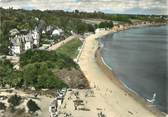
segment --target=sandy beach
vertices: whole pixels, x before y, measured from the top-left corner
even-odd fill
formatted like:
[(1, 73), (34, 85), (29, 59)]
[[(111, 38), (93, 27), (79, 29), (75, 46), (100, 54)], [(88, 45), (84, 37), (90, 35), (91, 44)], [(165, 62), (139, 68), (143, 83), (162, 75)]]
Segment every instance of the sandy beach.
[(101, 106), (104, 110), (105, 115), (108, 117), (159, 117), (163, 116), (158, 113), (154, 113), (145, 108), (144, 105), (131, 96), (119, 86), (118, 86), (116, 82), (112, 80), (113, 79), (115, 79), (113, 75), (112, 77), (111, 75), (112, 79), (109, 78), (107, 74), (105, 74), (100, 67), (96, 62), (95, 55), (95, 53), (98, 47), (98, 43), (96, 40), (97, 37), (100, 37), (110, 32), (109, 31), (105, 31), (101, 32), (97, 33), (99, 34), (94, 34), (85, 39), (85, 45), (82, 52), (78, 62), (82, 71), (83, 71), (86, 77), (90, 83), (90, 86), (93, 88), (95, 96), (91, 103), (92, 103), (92, 109), (96, 108), (97, 106)]
[[(0, 96), (7, 96), (8, 98), (13, 95), (16, 94), (22, 97), (23, 102), (18, 106), (15, 108), (19, 108), (21, 109), (25, 108), (27, 113), (28, 109), (26, 105), (29, 100), (31, 99), (36, 102), (39, 107), (40, 107), (40, 111), (38, 111), (38, 113), (39, 117), (49, 117), (50, 115), (49, 110), (48, 112), (48, 108), (50, 104), (54, 98), (50, 96), (43, 95), (39, 95), (36, 99), (33, 94), (30, 94), (25, 92), (21, 90), (11, 89), (9, 90), (12, 90), (12, 93), (6, 92), (6, 89), (0, 89)], [(7, 99), (3, 100), (0, 101), (4, 103), (5, 103), (6, 106), (9, 106), (9, 103), (7, 103)], [(11, 114), (7, 115), (5, 113), (5, 117), (7, 116), (11, 117)], [(0, 111), (0, 117), (4, 115), (1, 112)]]

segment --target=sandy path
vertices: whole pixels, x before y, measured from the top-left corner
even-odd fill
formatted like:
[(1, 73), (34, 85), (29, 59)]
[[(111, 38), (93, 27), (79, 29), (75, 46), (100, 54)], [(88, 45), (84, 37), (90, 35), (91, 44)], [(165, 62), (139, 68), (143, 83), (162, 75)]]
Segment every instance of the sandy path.
[(77, 37), (77, 35), (73, 35), (69, 37), (64, 40), (57, 43), (48, 48), (49, 51), (54, 50), (55, 50), (60, 47), (64, 44), (72, 40), (76, 37)]
[[(108, 32), (101, 32), (101, 33), (89, 36), (85, 41), (85, 45), (82, 52), (79, 60), (79, 64), (82, 70), (89, 81), (91, 86), (92, 87), (96, 86), (98, 90), (94, 89), (95, 95), (96, 96), (92, 102), (93, 103), (91, 108), (95, 108), (94, 106), (98, 105), (102, 106), (102, 109), (103, 107), (105, 111), (104, 111), (107, 116), (108, 117), (157, 117), (153, 113), (144, 108), (143, 106), (130, 96), (125, 94), (127, 93), (126, 92), (120, 88), (114, 83), (104, 74), (96, 63), (95, 57), (95, 52), (98, 46), (98, 44), (95, 38), (105, 34)], [(113, 91), (110, 93), (105, 93), (109, 91)]]

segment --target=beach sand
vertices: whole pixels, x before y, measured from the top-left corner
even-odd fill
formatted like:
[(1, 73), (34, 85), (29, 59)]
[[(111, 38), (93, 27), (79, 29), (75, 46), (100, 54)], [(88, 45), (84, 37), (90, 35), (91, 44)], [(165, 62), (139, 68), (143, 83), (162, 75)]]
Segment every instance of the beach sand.
[[(93, 100), (91, 102), (92, 104), (91, 110), (95, 108), (100, 106), (105, 111), (103, 111), (107, 117), (160, 117), (161, 115), (157, 113), (154, 113), (145, 108), (144, 105), (131, 96), (124, 90), (119, 86), (111, 79), (104, 73), (100, 67), (96, 62), (95, 55), (95, 53), (98, 47), (98, 43), (96, 40), (96, 38), (104, 35), (110, 32), (106, 31), (102, 31), (104, 32), (99, 32), (98, 34), (94, 34), (86, 38), (84, 47), (78, 62), (80, 66), (81, 69), (85, 75), (94, 91), (95, 96)], [(114, 76), (110, 76), (114, 78), (115, 80)]]
[[(29, 94), (20, 90), (18, 90), (12, 89), (13, 92), (11, 93), (4, 91), (6, 90), (0, 89), (0, 96), (7, 96), (8, 98), (12, 95), (16, 94), (20, 96), (21, 96), (24, 101), (18, 106), (15, 108), (21, 108), (19, 109), (26, 108), (26, 111), (28, 111), (27, 105), (26, 107), (28, 101), (31, 99), (36, 102), (39, 107), (40, 107), (40, 111), (38, 111), (39, 117), (49, 117), (50, 115), (49, 111), (48, 110), (50, 104), (54, 98), (52, 97), (47, 96), (43, 95), (39, 95), (36, 100), (36, 97), (35, 99), (33, 94)], [(7, 99), (2, 101), (1, 99), (0, 102), (6, 103), (5, 104), (8, 108), (9, 104), (7, 103)], [(2, 116), (2, 113), (0, 113), (0, 117)]]

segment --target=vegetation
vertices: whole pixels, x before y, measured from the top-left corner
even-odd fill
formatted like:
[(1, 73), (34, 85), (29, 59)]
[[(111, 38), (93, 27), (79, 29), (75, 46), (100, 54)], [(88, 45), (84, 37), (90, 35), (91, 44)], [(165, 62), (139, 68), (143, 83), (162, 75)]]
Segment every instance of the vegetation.
[(36, 103), (34, 103), (36, 102), (30, 99), (27, 103), (27, 107), (29, 108), (29, 112), (33, 112), (33, 113), (41, 109), (40, 108)]
[(0, 102), (0, 110), (6, 110), (6, 107), (4, 103)]
[[(77, 33), (94, 32), (95, 28), (99, 27), (99, 25), (89, 24), (87, 24), (80, 19), (102, 19), (110, 21), (110, 23), (108, 22), (104, 22), (104, 24), (101, 24), (100, 27), (110, 27), (112, 21), (119, 21), (132, 23), (131, 22), (132, 19), (136, 20), (155, 21), (159, 22), (163, 22), (166, 20), (163, 18), (167, 16), (161, 16), (163, 17), (153, 15), (147, 16), (149, 15), (136, 15), (116, 14), (105, 14), (101, 12), (88, 13), (84, 12), (78, 12), (80, 11), (76, 10), (73, 12), (67, 12), (60, 10), (47, 10), (43, 11), (37, 10), (28, 11), (21, 9), (16, 10), (11, 8), (7, 9), (0, 8), (0, 21), (1, 19), (0, 28), (0, 54), (6, 54), (8, 53), (9, 39), (8, 41), (9, 35), (9, 31), (14, 28), (16, 28), (20, 30), (22, 29), (26, 29), (31, 30), (35, 28), (36, 25), (40, 31), (41, 32), (44, 28), (45, 30), (46, 26), (50, 25), (54, 27), (59, 27), (63, 29), (65, 32), (67, 36), (72, 31)], [(105, 24), (109, 23), (109, 25)]]
[(54, 51), (50, 51), (34, 50), (28, 50), (27, 52), (21, 55), (20, 60), (21, 65), (22, 69), (19, 71), (17, 71), (13, 70), (13, 66), (11, 65), (9, 61), (3, 60), (0, 61), (0, 73), (1, 83), (5, 85), (5, 84), (9, 84), (11, 86), (18, 87), (22, 87), (24, 86), (26, 88), (30, 86), (32, 86), (36, 88), (36, 89), (47, 88), (58, 88), (67, 87), (67, 86), (63, 81), (59, 79), (57, 75), (53, 73), (53, 70), (67, 69), (69, 70), (73, 68), (73, 69), (77, 69), (79, 68), (77, 64), (68, 56), (61, 53), (58, 53)]
[(38, 50), (28, 50), (28, 51), (20, 56), (20, 60), (21, 66), (24, 66), (28, 64), (32, 64), (36, 62), (45, 62), (47, 64), (48, 68), (56, 68), (58, 69), (69, 68), (67, 69), (76, 68), (77, 70), (78, 66), (70, 57), (69, 57), (63, 54), (55, 52), (56, 51), (52, 51)]
[[(66, 36), (73, 32), (82, 34), (86, 32), (93, 32), (97, 28), (111, 28), (113, 25), (113, 21), (131, 22), (131, 20), (143, 20), (148, 21), (165, 22), (164, 17), (157, 16), (151, 15), (152, 16), (140, 15), (134, 15), (112, 14), (106, 14), (99, 12), (90, 13), (80, 12), (77, 9), (73, 12), (67, 12), (60, 10), (48, 10), (44, 11), (36, 10), (28, 11), (20, 9), (16, 10), (11, 8), (7, 9), (0, 8), (0, 55), (4, 54), (8, 54), (9, 38), (9, 31), (14, 28), (16, 28), (20, 30), (25, 29), (31, 30), (37, 27), (41, 33), (46, 27), (50, 25), (54, 27), (58, 27), (64, 30)], [(19, 87), (24, 87), (26, 88), (30, 86), (34, 86), (36, 88), (59, 88), (67, 86), (60, 78), (57, 73), (61, 73), (63, 71), (69, 71), (74, 69), (79, 71), (79, 66), (72, 60), (77, 54), (77, 49), (82, 43), (77, 39), (75, 39), (57, 50), (58, 51), (50, 51), (30, 50), (20, 56), (20, 60), (21, 70), (19, 71), (15, 71), (12, 64), (9, 61), (0, 59), (0, 84), (5, 87), (5, 84), (9, 84), (10, 86)], [(103, 19), (100, 24), (88, 24), (81, 19)], [(53, 40), (51, 36), (47, 34), (42, 36), (43, 40), (39, 40), (43, 43), (49, 40)]]
[[(77, 46), (79, 46), (80, 41), (78, 40), (74, 40), (74, 42), (70, 42), (70, 47), (69, 45), (65, 45), (65, 49), (57, 51), (53, 51), (35, 50), (29, 50), (22, 54), (20, 58), (21, 70), (17, 71), (14, 70), (12, 65), (9, 61), (5, 60), (0, 60), (0, 81), (3, 86), (5, 86), (5, 84), (9, 84), (10, 86), (15, 87), (21, 88), (22, 87), (26, 88), (31, 87), (35, 87), (36, 89), (47, 88), (51, 89), (56, 88), (60, 88), (67, 87), (67, 83), (66, 85), (62, 79), (59, 79), (63, 77), (58, 76), (61, 74), (57, 74), (60, 70), (65, 69), (70, 72), (72, 69), (79, 70), (79, 66), (74, 62), (72, 58), (69, 58), (74, 56), (77, 50)], [(66, 55), (64, 52), (68, 52), (67, 48), (71, 48), (72, 52), (71, 53)]]
[(68, 69), (78, 69), (78, 65), (69, 57), (65, 55), (60, 53), (56, 53), (55, 51), (48, 51), (34, 50), (30, 50), (25, 53), (21, 55), (20, 61), (22, 66), (23, 66), (23, 71), (24, 84), (26, 87), (29, 86), (33, 86), (36, 88), (58, 88), (67, 87), (67, 86), (63, 81), (59, 79), (57, 75), (53, 73), (53, 70)]
[(1, 78), (9, 74), (10, 73), (11, 73), (13, 65), (9, 62), (11, 61), (5, 60), (1, 60), (0, 58), (0, 78)]
[(111, 21), (107, 22), (106, 20), (105, 22), (101, 22), (98, 27), (101, 28), (109, 28), (113, 27), (113, 22)]
[(19, 96), (15, 94), (16, 95), (12, 95), (8, 100), (9, 103), (13, 106), (18, 106), (21, 102), (22, 98)]
[(10, 84), (8, 85), (18, 87), (22, 86), (23, 79), (22, 76), (22, 72), (20, 71), (15, 71), (13, 70), (13, 66), (10, 62), (10, 61), (2, 59), (1, 61), (0, 59), (0, 84), (3, 86), (5, 86), (5, 84)]
[(1, 19), (0, 28), (0, 54), (8, 54), (9, 38), (9, 31), (14, 28), (16, 28), (20, 30), (24, 29), (31, 30), (35, 28), (36, 25), (41, 33), (46, 27), (46, 26), (50, 25), (54, 27), (58, 27), (63, 29), (65, 31), (66, 35), (70, 34), (71, 31), (78, 33), (82, 33), (90, 31), (95, 31), (92, 29), (94, 29), (92, 25), (90, 24), (86, 24), (86, 23), (81, 21), (80, 19), (76, 18), (69, 17), (68, 15), (61, 11), (59, 13), (55, 11), (45, 11), (43, 12), (38, 10), (28, 11), (20, 9), (19, 10), (11, 9), (6, 9), (0, 8), (0, 21)]
[(79, 39), (75, 38), (77, 39), (72, 40), (69, 42), (65, 44), (56, 50), (56, 52), (67, 56), (73, 59), (77, 56), (78, 52), (78, 48), (82, 45), (82, 43)]
[(59, 79), (58, 79), (48, 67), (46, 63), (42, 62), (43, 63), (38, 63), (30, 64), (26, 65), (23, 69), (23, 77), (25, 80), (25, 81), (24, 85), (27, 86), (33, 86), (37, 89), (42, 88), (59, 88), (66, 87), (66, 85)]

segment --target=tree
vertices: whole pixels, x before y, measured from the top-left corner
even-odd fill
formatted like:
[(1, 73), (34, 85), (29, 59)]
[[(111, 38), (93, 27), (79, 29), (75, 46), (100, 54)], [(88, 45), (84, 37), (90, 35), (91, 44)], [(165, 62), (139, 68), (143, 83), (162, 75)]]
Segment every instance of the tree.
[(111, 21), (107, 22), (106, 20), (105, 22), (101, 22), (99, 25), (99, 28), (112, 28), (113, 26), (113, 22)]
[(0, 81), (1, 85), (3, 85), (7, 83), (8, 83), (10, 75), (11, 74), (13, 70), (13, 65), (9, 62), (11, 61), (6, 60), (2, 60), (4, 59), (0, 60)]
[(29, 108), (29, 111), (33, 113), (41, 109), (40, 108), (40, 107), (35, 103), (36, 102), (30, 99), (27, 103), (27, 107)]
[(49, 68), (47, 64), (44, 62), (38, 62), (33, 64), (29, 64), (25, 66), (24, 65), (23, 73), (23, 77), (25, 81), (25, 85), (28, 86), (33, 86), (38, 89), (41, 88), (61, 88), (66, 86), (65, 83), (57, 78)]
[(4, 103), (0, 102), (0, 110), (6, 110), (6, 107)]
[(79, 10), (76, 9), (75, 12), (77, 15), (79, 12)]
[(13, 87), (20, 87), (18, 88), (22, 87), (24, 81), (23, 76), (21, 71), (12, 71), (12, 72), (9, 77), (8, 80), (8, 84), (9, 84)]
[(113, 21), (109, 21), (108, 23), (108, 27), (111, 28), (113, 27)]
[(19, 96), (15, 94), (16, 95), (12, 95), (8, 100), (9, 103), (13, 105), (11, 106), (18, 106), (21, 102), (22, 98)]
[(20, 56), (20, 62), (22, 66), (24, 66), (28, 64), (32, 64), (37, 62), (41, 63), (39, 62), (43, 62), (47, 64), (47, 66), (51, 66), (51, 62), (56, 68), (60, 69), (65, 68), (71, 69), (69, 68), (78, 68), (78, 65), (69, 57), (63, 54), (57, 53), (54, 51), (52, 51), (48, 52), (50, 51), (38, 50), (28, 50), (28, 51)]
[(88, 31), (90, 32), (94, 32), (95, 30), (94, 26), (90, 24), (88, 24)]
[(75, 25), (77, 25), (77, 31), (78, 33), (82, 33), (82, 34), (87, 31), (89, 31), (87, 29), (87, 25), (86, 24), (82, 22), (79, 22)]

